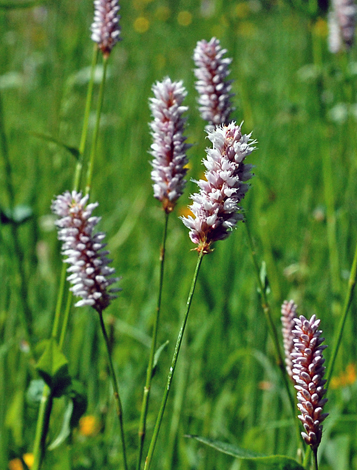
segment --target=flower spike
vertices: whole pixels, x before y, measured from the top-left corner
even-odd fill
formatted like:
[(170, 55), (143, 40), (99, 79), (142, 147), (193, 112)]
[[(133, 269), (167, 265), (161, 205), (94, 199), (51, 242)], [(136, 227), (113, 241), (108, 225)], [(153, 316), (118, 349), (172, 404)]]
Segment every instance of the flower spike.
[(285, 356), (286, 370), (290, 378), (293, 380), (292, 365), (292, 361), (291, 354), (294, 350), (293, 335), (293, 331), (295, 328), (295, 324), (294, 320), (296, 317), (297, 306), (293, 300), (289, 301), (285, 300), (282, 305), (281, 309), (282, 317), (281, 315), (283, 340)]
[(180, 217), (185, 226), (190, 229), (189, 235), (193, 243), (197, 244), (197, 251), (207, 253), (211, 251), (210, 247), (213, 242), (227, 238), (236, 225), (243, 217), (238, 211), (240, 210), (239, 203), (249, 188), (248, 184), (243, 183), (251, 178), (252, 165), (244, 164), (245, 157), (252, 153), (255, 141), (250, 140), (251, 135), (241, 134), (241, 127), (233, 122), (227, 126), (221, 126), (209, 132), (207, 136), (213, 145), (213, 149), (206, 149), (207, 157), (203, 162), (206, 168), (205, 179), (196, 181), (201, 191), (192, 195), (193, 204), (189, 207), (194, 216)]
[(325, 340), (321, 336), (322, 331), (318, 329), (320, 322), (314, 314), (309, 321), (302, 314), (299, 318), (295, 318), (294, 341), (294, 351), (291, 355), (293, 359), (293, 378), (295, 382), (295, 387), (297, 391), (298, 408), (301, 413), (298, 417), (301, 421), (304, 427), (305, 432), (301, 433), (304, 440), (309, 445), (315, 453), (321, 441), (322, 433), (322, 426), (321, 424), (328, 414), (322, 412), (327, 399), (323, 398), (326, 392), (324, 386), (326, 382), (323, 378), (325, 372), (323, 351), (327, 346), (320, 344)]
[(106, 236), (102, 231), (93, 235), (93, 230), (101, 218), (92, 216), (92, 211), (97, 207), (98, 203), (88, 204), (89, 195), (82, 197), (81, 192), (67, 191), (62, 195), (57, 196), (52, 203), (52, 211), (60, 218), (56, 223), (58, 230), (58, 239), (63, 242), (62, 249), (62, 254), (67, 257), (64, 261), (71, 266), (66, 270), (71, 274), (67, 279), (73, 285), (70, 289), (74, 295), (82, 298), (74, 306), (79, 307), (88, 305), (101, 312), (108, 307), (111, 301), (117, 297), (115, 293), (121, 289), (108, 287), (117, 282), (119, 278), (111, 276), (115, 273), (115, 269), (107, 266), (112, 261), (107, 258), (109, 251), (101, 251), (107, 245), (102, 242)]
[(197, 79), (195, 86), (199, 94), (198, 102), (201, 117), (209, 123), (208, 130), (211, 130), (215, 126), (224, 124), (227, 125), (230, 121), (230, 115), (233, 110), (231, 99), (233, 95), (231, 92), (231, 85), (232, 81), (226, 79), (230, 72), (228, 67), (231, 63), (232, 59), (223, 57), (227, 51), (220, 46), (220, 41), (214, 37), (208, 42), (204, 40), (198, 42), (195, 49), (193, 58), (196, 66), (194, 73)]
[(186, 151), (192, 146), (185, 143), (186, 138), (183, 134), (184, 127), (186, 119), (181, 116), (189, 108), (181, 105), (187, 94), (182, 81), (177, 82), (173, 82), (167, 77), (161, 82), (156, 82), (152, 88), (155, 98), (150, 98), (150, 108), (153, 116), (153, 120), (150, 125), (152, 131), (153, 143), (151, 146), (151, 153), (153, 157), (152, 165), (153, 169), (151, 175), (153, 181), (154, 197), (160, 201), (166, 213), (171, 212), (174, 208), (178, 199), (183, 193), (186, 183), (184, 178), (187, 172), (186, 166), (188, 162)]
[(94, 20), (91, 27), (92, 34), (91, 39), (97, 43), (104, 56), (108, 56), (116, 43), (121, 39), (119, 38), (120, 32), (119, 22), (120, 16), (117, 14), (120, 8), (118, 0), (94, 0), (94, 5), (95, 9), (94, 16)]
[(328, 41), (330, 53), (337, 53), (344, 49), (349, 50), (353, 44), (354, 40), (357, 14), (357, 6), (355, 0), (332, 0), (332, 7), (328, 17), (329, 32)]

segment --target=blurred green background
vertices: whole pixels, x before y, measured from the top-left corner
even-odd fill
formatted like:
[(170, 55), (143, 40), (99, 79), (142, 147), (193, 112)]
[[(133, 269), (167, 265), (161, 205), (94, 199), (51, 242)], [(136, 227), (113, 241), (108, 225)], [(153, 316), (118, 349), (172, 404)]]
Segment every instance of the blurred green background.
[[(197, 41), (217, 37), (233, 59), (231, 74), (236, 109), (233, 118), (258, 140), (258, 147), (249, 160), (255, 167), (251, 188), (242, 204), (254, 241), (259, 263), (265, 262), (271, 291), (269, 298), (278, 329), (281, 301), (292, 298), (299, 304), (299, 314), (319, 316), (329, 354), (342, 308), (357, 238), (357, 144), (356, 50), (334, 56), (328, 52), (326, 14), (322, 9), (314, 16), (283, 2), (216, 0), (127, 0), (120, 2), (122, 40), (111, 53), (91, 199), (101, 204), (94, 214), (102, 216), (100, 229), (106, 231), (113, 264), (121, 278), (122, 293), (105, 312), (121, 389), (131, 468), (135, 465), (138, 423), (158, 287), (160, 245), (165, 217), (152, 193), (148, 99), (154, 82), (168, 76), (173, 80), (183, 80), (187, 89), (189, 157), (191, 178), (200, 178), (207, 139), (196, 105), (192, 54)], [(20, 469), (18, 458), (32, 451), (38, 409), (28, 399), (27, 388), (35, 375), (24, 346), (19, 311), (27, 306), (33, 317), (33, 340), (39, 344), (50, 336), (60, 276), (61, 256), (50, 208), (52, 197), (72, 187), (75, 158), (61, 147), (36, 136), (43, 133), (78, 148), (93, 47), (90, 37), (93, 2), (73, 0), (49, 1), (32, 8), (7, 8), (0, 2), (0, 94), (2, 102), (2, 134), (7, 140), (11, 174), (1, 152), (0, 301), (0, 469)], [(261, 307), (246, 231), (242, 222), (228, 240), (216, 244), (214, 252), (204, 258), (185, 339), (155, 455), (154, 468), (187, 470), (260, 469), (258, 465), (242, 463), (184, 437), (188, 433), (214, 438), (267, 454), (278, 453), (296, 457), (296, 445), (293, 421)], [(121, 469), (120, 443), (103, 342), (95, 311), (73, 308), (65, 348), (72, 376), (81, 381), (88, 393), (87, 417), (67, 442), (48, 453), (44, 469)], [(320, 450), (321, 470), (357, 469), (356, 301), (352, 303), (326, 407), (331, 416), (326, 420)], [(159, 342), (171, 341), (161, 356), (153, 383), (148, 423), (148, 438), (154, 425), (197, 256), (185, 228), (177, 216), (184, 211), (196, 186), (190, 182), (169, 222), (165, 279)], [(14, 229), (6, 216), (11, 203), (9, 184), (14, 193), (14, 204), (33, 212), (28, 220), (15, 228), (20, 244), (14, 244)], [(65, 399), (58, 399), (52, 412), (50, 442), (59, 434), (65, 407)], [(20, 290), (19, 264), (27, 283)], [(90, 120), (89, 145), (94, 123), (95, 106)]]

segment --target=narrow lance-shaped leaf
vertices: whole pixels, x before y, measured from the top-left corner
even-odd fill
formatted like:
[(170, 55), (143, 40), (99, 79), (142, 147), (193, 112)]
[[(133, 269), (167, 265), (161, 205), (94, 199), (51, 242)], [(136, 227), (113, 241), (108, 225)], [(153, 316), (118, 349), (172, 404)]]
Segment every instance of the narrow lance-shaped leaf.
[(198, 436), (187, 435), (186, 437), (192, 438), (223, 453), (242, 460), (263, 464), (271, 469), (278, 470), (305, 470), (302, 466), (292, 458), (286, 456), (276, 455), (269, 456), (241, 448), (237, 446), (227, 443)]

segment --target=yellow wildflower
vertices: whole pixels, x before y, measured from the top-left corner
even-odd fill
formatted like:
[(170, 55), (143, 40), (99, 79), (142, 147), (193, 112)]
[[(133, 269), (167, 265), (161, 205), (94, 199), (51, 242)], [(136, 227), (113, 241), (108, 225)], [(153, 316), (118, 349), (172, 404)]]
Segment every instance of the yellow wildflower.
[(136, 32), (141, 33), (145, 33), (149, 28), (149, 26), (150, 24), (148, 19), (144, 17), (138, 17), (134, 22), (134, 28)]
[(248, 16), (250, 12), (250, 8), (248, 2), (241, 2), (243, 3), (238, 3), (235, 8), (235, 12), (234, 10), (235, 15), (239, 18), (244, 18)]
[(356, 380), (357, 376), (356, 365), (352, 363), (347, 365), (346, 370), (341, 372), (337, 377), (333, 377), (331, 380), (331, 384), (330, 385), (332, 389), (335, 389), (347, 386), (353, 384)]
[(31, 453), (26, 453), (23, 455), (23, 459), (27, 466), (31, 469), (32, 465), (33, 467), (34, 459), (34, 455)]
[(160, 21), (167, 21), (170, 16), (171, 12), (169, 8), (165, 6), (162, 6), (158, 7), (155, 13), (155, 17)]
[(99, 429), (99, 423), (96, 417), (92, 415), (88, 415), (81, 418), (79, 422), (79, 432), (84, 436), (92, 436), (98, 433)]
[(326, 38), (328, 34), (328, 25), (326, 20), (322, 18), (318, 18), (316, 22), (314, 23), (313, 28), (316, 35), (322, 37), (322, 38)]
[(15, 458), (10, 461), (8, 466), (9, 468), (9, 470), (24, 470), (23, 464), (19, 458)]
[(191, 24), (192, 20), (192, 15), (190, 12), (186, 11), (180, 11), (178, 15), (177, 20), (180, 26), (188, 26)]

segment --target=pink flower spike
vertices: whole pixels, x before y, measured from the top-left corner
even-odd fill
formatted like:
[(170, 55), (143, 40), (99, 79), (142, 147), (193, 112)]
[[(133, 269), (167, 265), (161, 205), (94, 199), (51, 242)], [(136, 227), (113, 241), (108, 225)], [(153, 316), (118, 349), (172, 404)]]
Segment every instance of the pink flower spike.
[(161, 82), (156, 82), (152, 87), (155, 97), (150, 99), (150, 107), (152, 114), (153, 120), (150, 124), (152, 132), (153, 143), (151, 146), (151, 153), (153, 157), (152, 165), (153, 169), (151, 175), (153, 181), (154, 197), (160, 201), (166, 213), (171, 212), (174, 208), (178, 199), (183, 193), (186, 183), (184, 178), (187, 172), (186, 166), (188, 162), (186, 151), (192, 146), (185, 143), (186, 138), (183, 134), (186, 119), (182, 116), (184, 112), (188, 110), (188, 107), (182, 105), (183, 101), (187, 94), (182, 81), (177, 82), (173, 82), (167, 77)]
[(230, 115), (233, 110), (231, 99), (233, 95), (231, 92), (231, 85), (232, 81), (226, 79), (230, 72), (228, 67), (231, 63), (232, 59), (223, 57), (227, 51), (220, 46), (220, 41), (214, 37), (208, 42), (204, 40), (198, 42), (194, 51), (193, 57), (196, 67), (194, 73), (197, 79), (195, 86), (199, 96), (198, 101), (201, 117), (209, 123), (206, 130), (211, 130), (212, 126), (225, 124), (226, 126), (230, 121)]
[(329, 33), (328, 40), (329, 49), (331, 53), (338, 53), (344, 49), (349, 50), (354, 42), (357, 13), (357, 6), (355, 0), (332, 0), (332, 7), (329, 13), (328, 18)]
[(295, 324), (294, 319), (296, 315), (297, 306), (293, 300), (289, 301), (285, 300), (282, 305), (281, 309), (282, 317), (281, 315), (282, 328), (283, 340), (285, 356), (286, 369), (289, 376), (293, 381), (292, 366), (292, 361), (291, 354), (294, 350), (293, 335), (293, 331), (295, 328)]
[(101, 251), (107, 245), (101, 242), (105, 239), (105, 234), (101, 232), (93, 234), (93, 230), (101, 218), (91, 216), (93, 210), (97, 207), (98, 203), (88, 204), (89, 195), (82, 197), (81, 192), (67, 191), (62, 195), (57, 196), (52, 203), (51, 209), (60, 219), (55, 223), (58, 229), (58, 238), (62, 243), (62, 254), (67, 257), (64, 261), (70, 265), (66, 272), (70, 273), (67, 279), (73, 285), (70, 289), (74, 295), (82, 298), (74, 305), (78, 307), (88, 305), (101, 312), (108, 307), (111, 301), (117, 297), (115, 293), (121, 289), (108, 287), (117, 282), (119, 278), (111, 276), (115, 273), (115, 269), (107, 266), (112, 261), (107, 258), (109, 251)]
[(104, 56), (108, 56), (116, 43), (121, 39), (119, 38), (120, 32), (119, 22), (120, 16), (117, 14), (120, 8), (118, 0), (94, 0), (94, 5), (95, 9), (94, 14), (94, 20), (91, 26), (92, 33), (91, 38), (93, 41), (97, 43)]
[(189, 235), (193, 243), (197, 244), (197, 251), (207, 253), (211, 251), (210, 247), (213, 242), (227, 238), (236, 225), (244, 217), (239, 212), (240, 208), (238, 204), (244, 198), (249, 186), (243, 182), (250, 179), (252, 166), (244, 163), (245, 157), (253, 153), (255, 141), (250, 138), (251, 134), (247, 135), (241, 133), (241, 127), (233, 122), (227, 126), (220, 126), (209, 132), (207, 136), (213, 145), (213, 149), (206, 149), (207, 157), (203, 162), (206, 168), (205, 179), (196, 182), (201, 190), (191, 196), (193, 203), (189, 208), (194, 216), (180, 217), (185, 226), (190, 229)]
[(320, 338), (322, 331), (318, 329), (320, 321), (313, 315), (309, 321), (303, 315), (294, 319), (295, 327), (293, 331), (294, 337), (294, 351), (291, 355), (293, 359), (293, 378), (295, 382), (295, 387), (297, 391), (298, 407), (301, 414), (298, 417), (301, 421), (304, 427), (305, 432), (300, 433), (307, 444), (311, 446), (312, 450), (316, 453), (322, 437), (322, 422), (329, 415), (326, 413), (322, 413), (322, 409), (328, 399), (323, 398), (326, 392), (324, 386), (326, 382), (323, 378), (325, 372), (324, 361), (322, 353), (327, 346), (321, 344), (325, 338)]

